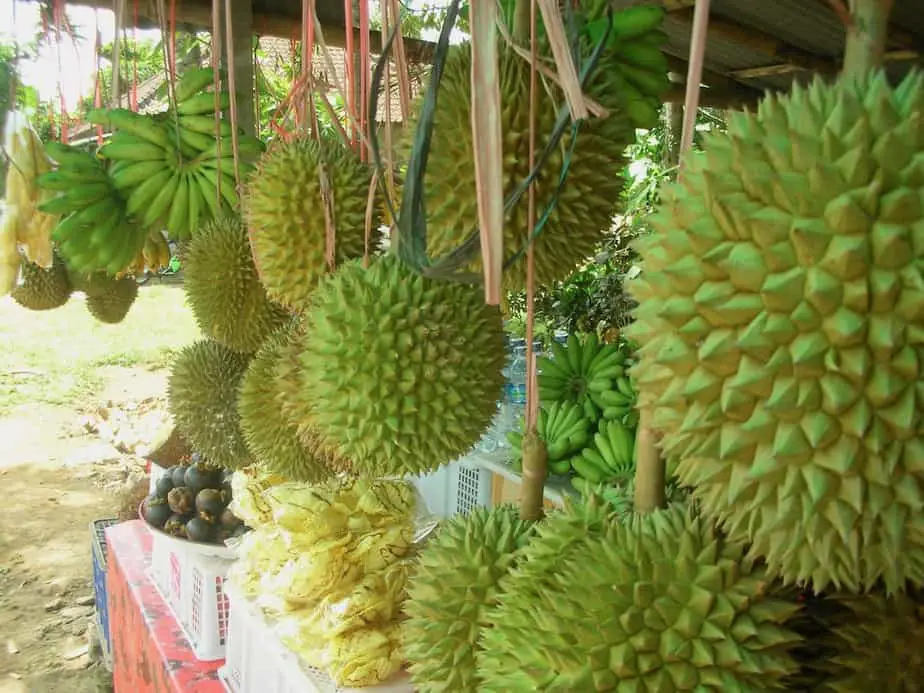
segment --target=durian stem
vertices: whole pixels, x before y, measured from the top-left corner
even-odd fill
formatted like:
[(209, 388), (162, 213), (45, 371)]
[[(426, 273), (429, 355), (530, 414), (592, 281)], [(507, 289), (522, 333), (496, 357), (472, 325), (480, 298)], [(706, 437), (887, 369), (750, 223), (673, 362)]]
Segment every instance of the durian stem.
[(522, 442), (522, 479), (520, 493), (520, 518), (525, 521), (536, 521), (543, 518), (544, 486), (548, 471), (548, 455), (545, 443), (533, 428), (524, 435)]
[(513, 24), (513, 31), (512, 35), (517, 44), (524, 46), (528, 44), (530, 35), (531, 4), (536, 0), (516, 0), (514, 11)]
[(882, 66), (887, 41), (888, 22), (895, 0), (850, 0), (850, 10), (851, 22), (848, 28), (843, 70), (845, 74), (861, 76)]
[(649, 424), (649, 410), (643, 408), (640, 412), (636, 444), (636, 465), (634, 499), (635, 508), (638, 513), (649, 513), (664, 507), (666, 503), (665, 488), (666, 476), (665, 463), (661, 458), (655, 443), (654, 436)]

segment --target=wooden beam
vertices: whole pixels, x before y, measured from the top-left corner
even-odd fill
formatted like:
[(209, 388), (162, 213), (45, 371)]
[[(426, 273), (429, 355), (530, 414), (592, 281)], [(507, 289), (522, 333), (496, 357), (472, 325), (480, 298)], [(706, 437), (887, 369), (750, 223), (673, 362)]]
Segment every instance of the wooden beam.
[[(280, 38), (288, 40), (295, 36), (300, 36), (301, 19), (299, 6), (298, 12), (290, 15), (270, 14), (263, 12), (253, 12), (253, 24), (254, 32), (261, 36)], [(178, 0), (177, 5), (177, 23), (187, 23), (200, 30), (211, 31), (211, 4), (196, 0)], [(430, 62), (436, 45), (430, 42), (416, 39), (404, 38), (404, 44), (409, 62), (415, 63)], [(345, 47), (346, 39), (346, 31), (342, 22), (325, 21), (324, 17), (320, 15), (325, 41), (330, 46), (341, 48)], [(156, 0), (138, 0), (139, 29), (159, 29)], [(71, 4), (103, 9), (111, 9), (111, 1), (103, 0), (67, 0)], [(372, 30), (369, 34), (371, 52), (378, 53), (381, 49), (384, 40), (380, 31)], [(359, 29), (353, 29), (355, 44), (359, 44)]]
[[(764, 94), (761, 90), (739, 82), (733, 78), (711, 70), (703, 69), (702, 82), (715, 91), (730, 94), (737, 93), (743, 102), (754, 102)], [(685, 79), (688, 69), (688, 64), (686, 59), (676, 56), (668, 55), (669, 71), (681, 74)]]
[[(804, 70), (802, 67), (788, 63), (782, 63), (735, 70), (728, 74), (736, 80), (751, 80), (790, 74)], [(916, 60), (920, 61), (922, 57), (921, 53), (913, 50), (895, 50), (887, 52), (884, 56), (885, 62), (902, 62)], [(822, 68), (814, 71), (821, 74), (835, 74), (840, 71), (840, 61), (831, 61), (823, 70)]]
[[(254, 101), (253, 38), (254, 34), (253, 21), (253, 9), (250, 0), (234, 0), (231, 9), (232, 40), (226, 58), (229, 72), (233, 64), (235, 84), (237, 125), (248, 135), (255, 136), (257, 131)], [(225, 40), (227, 46), (227, 34)]]
[[(727, 90), (705, 87), (700, 90), (699, 102), (701, 107), (724, 109), (740, 110), (745, 107), (755, 105), (762, 96), (762, 93), (751, 89), (743, 89)], [(681, 107), (685, 100), (685, 87), (677, 86), (668, 91), (662, 98), (665, 103), (674, 106), (677, 110), (682, 111)]]

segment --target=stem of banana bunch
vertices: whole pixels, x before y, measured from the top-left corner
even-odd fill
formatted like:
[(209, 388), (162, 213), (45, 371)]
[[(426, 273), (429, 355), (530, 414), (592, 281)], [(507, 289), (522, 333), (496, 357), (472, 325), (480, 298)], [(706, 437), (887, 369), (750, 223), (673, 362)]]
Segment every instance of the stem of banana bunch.
[(878, 68), (882, 65), (887, 44), (888, 22), (895, 0), (850, 0), (850, 21), (847, 27), (847, 35), (843, 70), (845, 74), (860, 76)]
[[(539, 405), (539, 396), (534, 349), (535, 301), (535, 265), (533, 244), (527, 249), (526, 326), (527, 356), (527, 397), (526, 430), (522, 443), (522, 479), (520, 503), (521, 520), (534, 521), (541, 519), (544, 513), (544, 488), (548, 475), (548, 454), (546, 444), (539, 435), (536, 427)], [(537, 66), (538, 58), (536, 35), (537, 9), (535, 0), (517, 0), (516, 10), (519, 27), (522, 31), (522, 15), (526, 14), (525, 37), (530, 43), (531, 58), (530, 67), (529, 135), (528, 159), (530, 171), (535, 167), (538, 94)], [(531, 238), (535, 226), (536, 216), (536, 192), (534, 183), (528, 187), (527, 227)], [(515, 40), (522, 41), (521, 35)]]

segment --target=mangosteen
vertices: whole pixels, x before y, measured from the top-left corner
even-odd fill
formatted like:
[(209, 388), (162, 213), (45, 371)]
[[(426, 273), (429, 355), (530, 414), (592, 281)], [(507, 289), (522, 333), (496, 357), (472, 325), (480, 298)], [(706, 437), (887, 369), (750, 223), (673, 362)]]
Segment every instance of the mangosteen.
[(187, 536), (190, 540), (198, 542), (211, 542), (215, 536), (214, 528), (209, 523), (198, 517), (194, 517), (186, 523), (185, 527)]
[(177, 513), (172, 515), (171, 515), (164, 525), (164, 531), (173, 536), (180, 538), (187, 538), (186, 520), (183, 515)]
[(197, 495), (195, 501), (195, 507), (200, 517), (208, 522), (213, 523), (219, 518), (226, 507), (221, 496), (221, 492), (215, 489), (208, 488), (200, 491)]
[(172, 478), (174, 487), (180, 487), (185, 485), (185, 475), (188, 469), (188, 465), (178, 464), (169, 470)]
[(221, 468), (200, 462), (194, 464), (189, 467), (185, 474), (185, 485), (197, 493), (205, 489), (216, 489), (220, 487), (221, 483)]
[(166, 500), (168, 493), (173, 489), (175, 485), (171, 474), (169, 472), (157, 480), (155, 487), (156, 495)]
[(174, 512), (183, 515), (193, 512), (195, 504), (195, 497), (192, 491), (188, 488), (184, 486), (179, 486), (171, 490), (168, 495), (167, 500), (170, 507)]
[(191, 453), (189, 457), (191, 464), (195, 464), (202, 461), (202, 456), (200, 452), (196, 451)]
[(155, 495), (150, 495), (145, 500), (143, 506), (143, 515), (145, 520), (151, 525), (158, 528), (162, 528), (170, 517), (172, 513), (172, 510), (164, 499)]
[(222, 527), (230, 531), (235, 529), (243, 523), (229, 508), (225, 508), (220, 517), (220, 523)]

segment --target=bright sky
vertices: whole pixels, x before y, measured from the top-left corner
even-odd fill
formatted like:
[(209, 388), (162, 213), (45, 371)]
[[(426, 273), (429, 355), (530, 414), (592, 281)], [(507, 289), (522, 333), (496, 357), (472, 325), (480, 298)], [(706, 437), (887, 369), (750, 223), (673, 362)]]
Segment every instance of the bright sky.
[[(56, 99), (59, 82), (69, 111), (81, 95), (92, 93), (93, 86), (94, 56), (93, 50), (96, 27), (99, 26), (103, 44), (112, 42), (114, 34), (113, 13), (108, 10), (94, 10), (85, 6), (68, 5), (67, 12), (78, 34), (84, 38), (75, 45), (67, 39), (59, 50), (54, 46), (45, 47), (37, 60), (24, 62), (19, 67), (23, 82), (37, 89), (42, 100)], [(29, 43), (40, 29), (38, 4), (21, 0), (0, 0), (0, 41), (8, 43), (16, 42)], [(159, 33), (155, 30), (137, 32), (139, 40), (157, 40)], [(411, 0), (405, 3), (412, 7), (421, 4), (421, 0)], [(424, 36), (434, 41), (436, 36)]]

